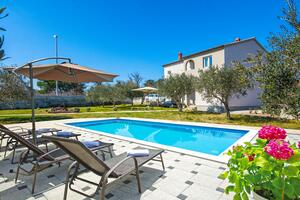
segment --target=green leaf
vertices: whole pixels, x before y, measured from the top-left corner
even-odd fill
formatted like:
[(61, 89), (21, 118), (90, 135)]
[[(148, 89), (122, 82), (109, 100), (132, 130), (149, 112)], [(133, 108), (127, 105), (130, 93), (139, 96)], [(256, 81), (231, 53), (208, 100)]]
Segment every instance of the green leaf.
[(249, 146), (253, 145), (249, 142), (244, 142), (245, 145)]
[(223, 179), (223, 180), (227, 178), (228, 177), (228, 173), (230, 172), (226, 171), (225, 172), (219, 175), (218, 178)]
[(264, 146), (266, 144), (267, 140), (265, 139), (257, 139), (256, 142), (258, 145), (263, 145)]
[(249, 161), (247, 157), (245, 157), (241, 159), (240, 162), (241, 168), (244, 169), (248, 166), (249, 162)]
[(300, 196), (300, 178), (299, 177), (295, 178), (297, 177), (292, 177), (290, 180), (290, 184), (293, 185), (294, 189), (295, 187), (295, 194), (299, 196)]
[(242, 195), (242, 199), (245, 200), (249, 200), (248, 196), (246, 192), (243, 192)]
[(251, 192), (251, 187), (249, 185), (245, 185), (245, 189), (248, 194), (252, 193)]
[(288, 161), (287, 159), (287, 163), (293, 164), (297, 163), (300, 163), (300, 153), (296, 152), (295, 153)]
[(237, 193), (241, 193), (243, 190), (242, 183), (240, 178), (236, 178), (235, 185), (235, 190), (233, 190)]
[(233, 200), (242, 200), (242, 199), (239, 193), (236, 193), (233, 198)]
[(228, 192), (233, 192), (234, 190), (234, 186), (232, 185), (230, 185), (225, 188), (225, 193), (228, 194), (230, 193)]
[(299, 172), (299, 169), (297, 167), (290, 165), (285, 167), (284, 166), (283, 173), (283, 174), (289, 177), (296, 176), (298, 176)]
[(282, 189), (284, 184), (284, 183), (283, 179), (282, 179), (278, 177), (274, 179), (272, 183), (273, 186), (278, 189)]
[(294, 190), (295, 192), (294, 186), (288, 183), (286, 183), (285, 188), (285, 193), (289, 198), (293, 199), (294, 195)]
[(263, 168), (266, 167), (267, 167), (268, 163), (269, 164), (267, 160), (261, 156), (256, 159), (255, 160), (256, 165)]

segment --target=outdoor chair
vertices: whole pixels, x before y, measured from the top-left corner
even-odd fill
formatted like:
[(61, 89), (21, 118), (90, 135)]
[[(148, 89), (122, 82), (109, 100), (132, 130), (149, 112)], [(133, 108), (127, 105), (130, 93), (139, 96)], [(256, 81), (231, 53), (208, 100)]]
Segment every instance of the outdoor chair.
[[(24, 147), (23, 145), (19, 145), (18, 141), (16, 140), (4, 131), (4, 130), (8, 131), (12, 131), (13, 133), (18, 135), (18, 136), (22, 137), (27, 140), (31, 142), (33, 142), (33, 139), (29, 137), (32, 135), (28, 132), (28, 130), (21, 127), (16, 126), (11, 129), (9, 129), (6, 127), (0, 124), (1, 143), (2, 146), (2, 142), (4, 139), (8, 139), (7, 140), (4, 152), (4, 156), (5, 158), (8, 151), (8, 150), (12, 150), (12, 153), (11, 164), (15, 164), (14, 160), (15, 156), (16, 150), (18, 147)], [(46, 146), (46, 150), (47, 148), (48, 150), (47, 141), (40, 139), (42, 138), (37, 138), (36, 140), (36, 144), (39, 145), (43, 144), (44, 145)]]
[[(67, 194), (68, 188), (73, 191), (83, 195), (87, 197), (92, 197), (96, 194), (98, 190), (101, 190), (100, 196), (100, 200), (105, 200), (105, 191), (108, 186), (126, 176), (134, 173), (137, 180), (138, 192), (141, 193), (141, 189), (139, 173), (139, 167), (143, 166), (146, 163), (151, 160), (158, 161), (162, 163), (163, 170), (165, 170), (163, 161), (162, 154), (165, 150), (149, 150), (149, 155), (144, 157), (137, 157), (127, 156), (127, 152), (122, 154), (105, 161), (98, 158), (90, 149), (86, 148), (83, 144), (76, 140), (61, 138), (53, 136), (44, 136), (42, 137), (52, 142), (62, 149), (68, 154), (75, 160), (69, 167), (67, 172), (64, 195), (64, 200), (68, 199), (67, 198)], [(96, 191), (92, 194), (87, 194), (73, 187), (72, 186), (76, 180), (76, 179), (93, 185), (97, 186)], [(102, 177), (99, 182), (94, 182), (78, 176), (87, 170), (88, 170)], [(79, 171), (79, 165), (85, 166), (86, 170)], [(108, 182), (108, 178), (112, 178), (112, 181)], [(161, 159), (155, 159), (158, 155)], [(75, 166), (73, 174), (71, 172)]]
[[(59, 136), (60, 137), (73, 138), (73, 137), (77, 139), (78, 141), (78, 137), (82, 134), (79, 134), (71, 132), (64, 132), (59, 129), (53, 128), (44, 128), (40, 129), (36, 129), (36, 135), (40, 135), (50, 133), (53, 135)], [(1, 138), (1, 147), (2, 145), (2, 141), (7, 138), (7, 144), (6, 142), (4, 157), (6, 156), (8, 150), (12, 150), (13, 151), (11, 161), (12, 164), (15, 164), (14, 160), (16, 148), (21, 147), (23, 147), (23, 145), (19, 145), (18, 141), (17, 141), (4, 132), (0, 132), (2, 137)], [(33, 142), (32, 136), (32, 132), (31, 130), (20, 127), (19, 126), (8, 129), (8, 128), (0, 124), (0, 128), (6, 130), (10, 130), (16, 133), (25, 138), (31, 142)], [(47, 150), (48, 152), (48, 148), (47, 141), (43, 140), (39, 137), (37, 137), (36, 140), (36, 144), (40, 145), (41, 144), (45, 145)]]
[[(24, 136), (29, 134), (27, 129), (25, 129), (19, 126), (10, 127), (10, 129), (9, 129), (6, 127), (0, 124), (0, 128), (2, 129), (9, 130), (13, 131), (19, 134), (20, 135), (24, 135)], [(3, 140), (11, 138), (8, 135), (3, 132), (0, 131), (0, 151), (2, 148)]]
[[(62, 150), (58, 148), (52, 150), (48, 152), (46, 152), (28, 140), (17, 134), (9, 130), (0, 129), (0, 131), (4, 132), (26, 147), (28, 148), (20, 154), (20, 159), (18, 165), (16, 173), (15, 181), (16, 183), (21, 169), (24, 173), (24, 175), (33, 175), (32, 194), (34, 193), (36, 181), (37, 173), (46, 169), (56, 164), (60, 165), (61, 162), (68, 159), (72, 158)], [(75, 140), (83, 145), (87, 145), (90, 151), (95, 152), (100, 150), (105, 159), (104, 152), (109, 153), (112, 158), (111, 145), (112, 147), (113, 143), (106, 143), (99, 141), (90, 141), (82, 142)], [(23, 168), (22, 165), (29, 162), (32, 166), (30, 170)], [(32, 155), (29, 153), (32, 152)], [(107, 150), (103, 149), (106, 148)]]
[[(10, 130), (24, 137), (30, 137), (32, 133), (29, 129), (24, 128), (20, 126), (16, 126), (8, 128), (0, 124), (0, 128), (6, 130)], [(4, 138), (5, 139), (7, 139), (7, 142), (5, 150), (5, 155), (4, 155), (5, 157), (8, 149), (8, 146), (12, 144), (12, 143), (15, 144), (15, 142), (14, 140), (10, 140), (11, 138), (11, 137), (3, 132), (0, 131), (0, 150), (1, 150)], [(36, 134), (39, 135), (46, 133), (50, 133), (53, 134), (56, 132), (62, 131), (60, 129), (50, 128), (42, 128), (44, 129), (40, 129), (36, 130)], [(77, 134), (76, 137), (78, 136)]]

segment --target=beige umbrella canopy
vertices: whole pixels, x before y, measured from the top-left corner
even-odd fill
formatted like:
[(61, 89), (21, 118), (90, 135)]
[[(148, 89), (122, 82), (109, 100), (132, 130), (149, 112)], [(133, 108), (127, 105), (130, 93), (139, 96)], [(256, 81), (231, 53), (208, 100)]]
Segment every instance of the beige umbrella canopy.
[(144, 87), (140, 88), (132, 89), (132, 91), (141, 92), (143, 93), (142, 102), (141, 104), (143, 104), (145, 97), (145, 95), (152, 93), (154, 93), (158, 92), (158, 89), (153, 87)]
[[(51, 64), (39, 65), (33, 66), (33, 78), (41, 80), (53, 80), (58, 81), (75, 83), (90, 82), (109, 82), (113, 81), (113, 78), (117, 77), (117, 75), (109, 73), (104, 72), (99, 70), (96, 70), (75, 64), (71, 63), (63, 63), (61, 64)], [(16, 73), (24, 75), (28, 77), (30, 76), (29, 66), (24, 66), (23, 68), (19, 68), (15, 70)]]
[(134, 89), (131, 91), (139, 91), (145, 93), (157, 92), (159, 90), (157, 88), (151, 87), (143, 87), (141, 88)]
[[(50, 57), (52, 58), (44, 58), (36, 60), (29, 62), (22, 66), (17, 68), (11, 69), (7, 68), (7, 70), (13, 70), (13, 72), (29, 77), (30, 81), (30, 89), (32, 116), (32, 133), (34, 141), (36, 143), (35, 122), (35, 108), (34, 97), (33, 80), (34, 78), (42, 80), (52, 80), (66, 82), (74, 83), (93, 82), (110, 82), (114, 80), (112, 79), (119, 75), (112, 74), (97, 70), (91, 69), (86, 67), (71, 63), (71, 58)], [(61, 63), (40, 65), (33, 65), (33, 64), (44, 61), (48, 61), (49, 60), (64, 60), (68, 62)]]

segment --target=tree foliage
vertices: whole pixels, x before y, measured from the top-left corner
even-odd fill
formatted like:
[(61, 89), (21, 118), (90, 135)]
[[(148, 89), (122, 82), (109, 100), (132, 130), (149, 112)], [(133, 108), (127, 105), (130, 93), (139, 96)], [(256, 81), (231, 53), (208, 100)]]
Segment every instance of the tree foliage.
[[(61, 82), (59, 81), (58, 85), (58, 89), (60, 93), (66, 93), (78, 95), (82, 95), (84, 93), (85, 85), (84, 83), (69, 83)], [(37, 85), (40, 89), (39, 92), (41, 94), (50, 94), (55, 92), (56, 86), (56, 81), (39, 81), (38, 80)]]
[(255, 66), (256, 78), (259, 83), (262, 90), (261, 96), (262, 106), (264, 111), (272, 115), (279, 115), (283, 113), (289, 114), (299, 119), (300, 114), (300, 90), (299, 86), (300, 64), (300, 22), (298, 18), (298, 12), (294, 0), (287, 0), (287, 8), (283, 9), (284, 17), (281, 18), (288, 24), (288, 26), (284, 25), (281, 28), (281, 33), (275, 35), (273, 34), (269, 39), (269, 44), (273, 51), (268, 52), (264, 55), (260, 54), (257, 56), (250, 59), (250, 60)]
[(133, 72), (135, 73), (131, 73), (128, 78), (130, 79), (128, 80), (132, 82), (136, 85), (136, 89), (137, 88), (141, 87), (143, 79), (143, 78), (140, 74), (139, 72)]
[(214, 66), (204, 71), (200, 71), (199, 78), (197, 78), (195, 84), (196, 90), (202, 93), (204, 99), (211, 103), (217, 103), (216, 100), (220, 102), (224, 106), (227, 116), (227, 118), (231, 119), (229, 104), (230, 98), (235, 97), (243, 96), (247, 94), (247, 90), (253, 88), (253, 83), (251, 73), (251, 71), (239, 63), (236, 63), (231, 66), (227, 66), (221, 67)]
[(95, 102), (102, 103), (103, 105), (106, 103), (112, 103), (114, 106), (117, 102), (121, 102), (123, 101), (128, 97), (130, 89), (136, 87), (129, 84), (131, 83), (120, 81), (113, 85), (111, 84), (96, 85), (96, 86), (90, 88), (88, 92), (87, 91), (87, 96), (88, 100)]
[(5, 103), (12, 103), (18, 100), (27, 100), (29, 97), (29, 93), (27, 85), (21, 77), (13, 73), (1, 69), (0, 72), (0, 102)]
[(131, 90), (136, 89), (136, 84), (133, 82), (129, 80), (129, 81), (122, 83), (124, 84), (125, 96), (131, 100), (132, 106), (133, 104), (133, 102), (134, 98), (138, 97), (142, 97), (143, 95), (143, 93), (141, 92), (133, 91)]
[(183, 110), (185, 95), (190, 95), (193, 91), (194, 93), (194, 77), (186, 75), (187, 74), (174, 74), (176, 75), (171, 75), (167, 78), (162, 81), (160, 81), (158, 87), (161, 94), (172, 99), (174, 101), (175, 101), (178, 107), (179, 111)]
[(144, 86), (147, 87), (155, 87), (153, 88), (157, 87), (157, 82), (155, 80), (149, 79), (145, 81)]

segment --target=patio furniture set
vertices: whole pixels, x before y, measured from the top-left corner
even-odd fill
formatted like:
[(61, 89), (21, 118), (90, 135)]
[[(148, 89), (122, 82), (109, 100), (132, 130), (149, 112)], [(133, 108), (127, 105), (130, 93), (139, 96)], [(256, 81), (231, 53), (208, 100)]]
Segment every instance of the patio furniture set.
[[(151, 160), (162, 162), (163, 172), (165, 169), (162, 154), (165, 150), (157, 149), (147, 149), (139, 147), (132, 151), (134, 153), (125, 152), (117, 156), (113, 156), (112, 147), (114, 143), (106, 143), (98, 140), (90, 141), (81, 141), (77, 138), (80, 134), (50, 128), (46, 129), (38, 129), (34, 132), (39, 136), (33, 141), (31, 131), (20, 127), (14, 127), (9, 129), (0, 124), (0, 136), (1, 148), (4, 141), (6, 141), (5, 150), (5, 157), (8, 151), (12, 151), (11, 162), (18, 165), (15, 178), (16, 183), (21, 173), (28, 176), (33, 176), (32, 189), (31, 191), (34, 195), (37, 176), (39, 172), (43, 171), (55, 165), (59, 166), (65, 161), (69, 160), (73, 161), (67, 169), (64, 194), (64, 199), (67, 199), (68, 188), (73, 191), (88, 197), (92, 197), (100, 191), (100, 200), (105, 200), (105, 192), (109, 186), (127, 176), (132, 175), (136, 176), (137, 182), (138, 192), (141, 193), (141, 183), (138, 169)], [(76, 179), (96, 186), (96, 191), (91, 194), (87, 194), (77, 189), (73, 186)], [(101, 177), (99, 182), (94, 182), (79, 176), (88, 171), (89, 171)], [(15, 163), (16, 149), (21, 149), (23, 150), (19, 157), (19, 161)], [(30, 164), (30, 169), (22, 166)], [(106, 159), (106, 154), (110, 155), (110, 158)], [(101, 158), (99, 155), (101, 152)]]

